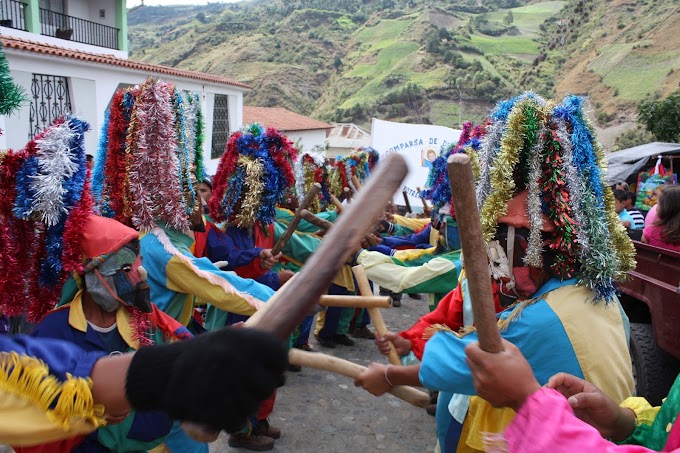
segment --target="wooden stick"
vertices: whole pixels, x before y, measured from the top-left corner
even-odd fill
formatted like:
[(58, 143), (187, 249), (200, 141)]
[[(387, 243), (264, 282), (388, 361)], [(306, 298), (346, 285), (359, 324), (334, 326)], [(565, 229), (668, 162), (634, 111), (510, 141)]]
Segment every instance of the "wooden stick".
[(343, 191), (345, 195), (345, 199), (347, 200), (351, 200), (352, 198), (352, 193), (350, 188), (349, 187), (345, 187), (344, 186)]
[(366, 308), (391, 308), (391, 298), (388, 296), (355, 296), (351, 295), (347, 296), (337, 295), (325, 295), (321, 297), (319, 304), (323, 306), (332, 307), (343, 307)]
[(358, 249), (361, 239), (381, 215), (385, 203), (399, 187), (407, 172), (405, 159), (397, 154), (392, 154), (379, 164), (374, 175), (352, 203), (329, 231), (317, 250), (309, 258), (296, 279), (279, 290), (277, 294), (281, 299), (279, 303), (273, 304), (266, 314), (257, 324), (258, 328), (277, 334), (282, 340), (286, 340), (298, 324), (304, 319), (349, 257)]
[(318, 195), (321, 190), (321, 184), (317, 182), (313, 184), (299, 205), (292, 220), (291, 220), (282, 236), (277, 240), (271, 251), (272, 255), (274, 256), (278, 255), (285, 246), (287, 242), (296, 230), (301, 220), (300, 212), (308, 207)]
[(461, 153), (449, 156), (447, 161), (450, 185), (452, 193), (463, 253), (474, 318), (480, 346), (485, 351), (495, 353), (503, 350), (495, 312), (486, 244), (483, 237), (476, 197), (474, 179), (469, 156)]
[(425, 198), (421, 196), (421, 188), (419, 187), (417, 187), (418, 195), (423, 205), (424, 211), (427, 215), (428, 214), (431, 212), (431, 209), (428, 204), (426, 199)]
[(244, 325), (247, 327), (256, 327), (263, 317), (267, 316), (268, 311), (272, 308), (277, 301), (281, 298), (282, 290), (290, 285), (294, 279), (298, 277), (299, 273), (295, 273), (278, 291), (276, 291), (264, 305), (245, 321)]
[(314, 225), (320, 228), (325, 230), (329, 230), (333, 225), (333, 223), (319, 217), (304, 208), (300, 213), (301, 218)]
[(331, 194), (330, 196), (330, 200), (331, 202), (335, 207), (338, 214), (341, 214), (343, 211), (344, 207), (343, 207), (341, 202), (335, 196)]
[[(364, 269), (362, 265), (357, 265), (351, 268), (357, 281), (359, 292), (362, 296), (372, 296), (372, 291)], [(375, 328), (378, 337), (384, 337), (388, 332), (379, 308), (367, 308), (371, 321)], [(390, 342), (390, 351), (388, 357), (390, 364), (402, 366), (401, 361), (393, 345)]]
[(361, 190), (362, 186), (361, 182), (360, 181), (356, 175), (351, 176), (351, 180), (353, 184), (355, 187), (355, 192)]
[(408, 213), (412, 213), (414, 211), (412, 211), (410, 203), (407, 192), (406, 190), (403, 190), (402, 193), (406, 208), (406, 210)]
[[(316, 352), (308, 352), (292, 348), (289, 352), (289, 362), (295, 365), (324, 370), (342, 375), (350, 378), (355, 379), (368, 368), (340, 358)], [(397, 386), (392, 388), (389, 393), (415, 406), (423, 408), (430, 404), (428, 394), (424, 392), (408, 386)]]

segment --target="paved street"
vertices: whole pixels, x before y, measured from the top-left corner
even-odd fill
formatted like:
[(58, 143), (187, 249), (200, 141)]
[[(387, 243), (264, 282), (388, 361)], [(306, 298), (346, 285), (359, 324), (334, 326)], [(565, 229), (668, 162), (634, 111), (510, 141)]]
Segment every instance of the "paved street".
[[(276, 442), (274, 451), (289, 452), (304, 452), (345, 453), (373, 451), (414, 452), (432, 452), (435, 445), (435, 421), (424, 410), (413, 407), (390, 395), (378, 398), (354, 386), (350, 379), (323, 371), (304, 369), (298, 373), (288, 373), (286, 385), (279, 390), (276, 407), (269, 422), (283, 429), (283, 436)], [(428, 311), (426, 297), (418, 301), (404, 295), (401, 307), (382, 310), (388, 329), (398, 331), (408, 327)], [(355, 339), (356, 345), (352, 347), (340, 346), (334, 349), (326, 349), (318, 346), (312, 337), (312, 346), (317, 350), (365, 365), (372, 361), (387, 362), (370, 339)], [(245, 451), (230, 448), (227, 443), (227, 435), (222, 435), (210, 448), (210, 453)]]

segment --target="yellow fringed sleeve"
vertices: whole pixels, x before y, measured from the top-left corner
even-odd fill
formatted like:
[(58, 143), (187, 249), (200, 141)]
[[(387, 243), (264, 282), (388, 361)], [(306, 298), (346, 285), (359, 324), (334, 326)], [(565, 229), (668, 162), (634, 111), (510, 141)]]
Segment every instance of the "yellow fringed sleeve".
[(91, 391), (92, 382), (88, 379), (78, 378), (69, 375), (65, 381), (61, 382), (51, 375), (46, 365), (37, 359), (12, 353), (0, 353), (0, 442), (17, 446), (25, 446), (36, 445), (88, 433), (105, 424), (103, 417), (104, 408), (100, 405), (95, 405)]
[(639, 397), (629, 397), (620, 404), (621, 407), (631, 409), (636, 415), (637, 423), (651, 426), (653, 423), (661, 407), (652, 407), (645, 398)]

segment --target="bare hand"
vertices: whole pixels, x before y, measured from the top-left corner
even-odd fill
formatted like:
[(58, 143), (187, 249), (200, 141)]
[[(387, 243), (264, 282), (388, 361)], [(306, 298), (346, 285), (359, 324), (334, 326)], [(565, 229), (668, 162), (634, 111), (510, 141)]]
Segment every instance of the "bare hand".
[(259, 256), (261, 260), (261, 264), (262, 268), (266, 269), (270, 269), (279, 262), (280, 258), (281, 258), (282, 254), (280, 253), (274, 256), (271, 249), (261, 249)]
[(635, 414), (629, 409), (620, 407), (617, 403), (609, 398), (596, 386), (584, 380), (572, 375), (564, 373), (558, 373), (550, 378), (545, 387), (556, 390), (566, 397), (576, 416), (598, 430), (603, 437), (619, 441), (624, 439), (632, 433), (634, 426)]
[(393, 332), (387, 332), (386, 336), (376, 338), (375, 342), (382, 355), (389, 355), (391, 349), (391, 345), (393, 345), (399, 355), (406, 355), (412, 350), (412, 344), (410, 340), (404, 338)]
[(283, 285), (295, 275), (296, 274), (292, 271), (285, 269), (282, 270), (277, 272), (277, 275), (279, 279), (281, 285)]
[(516, 346), (506, 340), (502, 340), (504, 350), (498, 353), (489, 353), (482, 350), (477, 342), (470, 344), (465, 348), (466, 360), (472, 372), (474, 384), (479, 396), (490, 402), (494, 407), (509, 407), (517, 411), (531, 394), (540, 389), (540, 385), (537, 381), (529, 364)]
[(385, 370), (386, 366), (378, 363), (370, 363), (367, 369), (360, 374), (355, 381), (355, 386), (360, 386), (375, 396), (380, 396), (387, 392), (392, 388), (385, 378)]

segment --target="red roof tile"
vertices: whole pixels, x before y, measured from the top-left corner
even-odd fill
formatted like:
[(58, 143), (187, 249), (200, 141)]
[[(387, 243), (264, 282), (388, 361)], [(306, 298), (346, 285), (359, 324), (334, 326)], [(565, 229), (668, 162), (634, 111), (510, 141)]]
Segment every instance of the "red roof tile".
[(0, 41), (4, 47), (20, 50), (35, 52), (50, 55), (118, 66), (129, 68), (156, 74), (160, 74), (195, 79), (218, 84), (223, 84), (246, 89), (252, 89), (247, 85), (227, 78), (200, 72), (182, 70), (159, 65), (154, 65), (116, 57), (112, 55), (105, 55), (73, 50), (49, 44), (41, 43), (9, 36), (0, 36)]
[(248, 124), (257, 122), (262, 124), (267, 127), (273, 127), (281, 132), (294, 131), (328, 129), (333, 128), (330, 124), (290, 111), (284, 108), (271, 108), (265, 107), (243, 106), (243, 123)]

